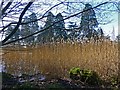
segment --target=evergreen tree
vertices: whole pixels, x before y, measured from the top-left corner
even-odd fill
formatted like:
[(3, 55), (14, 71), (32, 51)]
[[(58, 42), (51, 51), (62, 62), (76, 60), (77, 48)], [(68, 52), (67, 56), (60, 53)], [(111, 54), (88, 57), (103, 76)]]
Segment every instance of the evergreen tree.
[(98, 34), (100, 38), (104, 37), (104, 34), (102, 28), (98, 28), (97, 32), (98, 30)]
[[(20, 35), (20, 29), (18, 27), (18, 29), (13, 36), (14, 40), (19, 39)], [(20, 42), (18, 41), (15, 43), (20, 44)], [(14, 27), (15, 29), (15, 26)]]
[(54, 35), (55, 39), (59, 39), (63, 38), (64, 40), (67, 39), (67, 34), (65, 30), (65, 23), (63, 19), (63, 17), (61, 13), (57, 14), (55, 18), (55, 22), (57, 22), (54, 26)]
[[(30, 34), (31, 34), (38, 31), (39, 29), (38, 22), (36, 21), (37, 22), (32, 22), (29, 24), (30, 30)], [(31, 15), (29, 15), (30, 21), (38, 20), (37, 19), (37, 17), (35, 13), (33, 11)], [(35, 36), (31, 36), (31, 39), (33, 43), (35, 43), (37, 39), (38, 38), (34, 35)]]
[(50, 12), (49, 12), (47, 16), (47, 18), (44, 28), (48, 28), (48, 29), (38, 35), (39, 41), (40, 42), (54, 42), (52, 41), (56, 40), (65, 39), (63, 40), (67, 39), (67, 34), (65, 30), (65, 24), (63, 20), (63, 16), (60, 14), (62, 13), (60, 13), (55, 16)]
[(95, 28), (98, 27), (98, 23), (95, 15), (95, 11), (93, 10), (91, 5), (89, 4), (85, 4), (85, 8), (83, 9), (82, 18), (81, 16), (81, 21), (80, 26), (81, 24), (80, 29), (80, 30), (84, 32), (84, 36), (88, 37), (86, 38), (91, 38), (93, 35), (95, 31), (94, 27)]
[(77, 38), (78, 34), (78, 33), (75, 28), (77, 28), (76, 22), (71, 22), (70, 20), (68, 27), (69, 25), (70, 34), (67, 36), (73, 41)]
[(53, 12), (49, 12), (47, 16), (47, 19), (45, 24), (43, 28), (43, 29), (47, 28), (47, 29), (38, 35), (38, 38), (39, 42), (45, 42), (43, 43), (48, 42), (49, 42), (53, 41), (54, 35), (54, 24), (52, 27), (52, 25), (55, 21), (55, 16), (51, 13)]
[[(30, 28), (29, 24), (24, 24), (26, 25), (22, 25), (21, 30), (21, 37), (25, 37), (25, 36), (30, 34)], [(23, 43), (26, 44), (30, 43), (30, 38), (27, 38), (23, 40)], [(29, 22), (30, 20), (26, 15), (23, 21), (23, 23)]]
[[(22, 25), (21, 33), (21, 37), (24, 37), (33, 33), (37, 31), (38, 31), (39, 28), (37, 20), (36, 22), (32, 22), (24, 25)], [(30, 14), (32, 15), (26, 16), (25, 17), (23, 21), (23, 23), (24, 23), (36, 20), (37, 18), (36, 14), (34, 13)], [(32, 36), (30, 37), (29, 37), (22, 41), (24, 42), (24, 43), (29, 45), (35, 43), (35, 40), (36, 36)]]
[[(20, 29), (18, 29), (16, 33), (9, 39), (9, 41), (13, 41), (14, 40), (19, 39), (20, 33)], [(12, 31), (15, 27), (16, 26), (9, 26), (7, 30), (6, 31), (5, 36), (8, 36)], [(19, 44), (19, 40), (18, 42), (15, 43)], [(15, 44), (14, 42), (13, 44)]]
[[(7, 36), (12, 32), (13, 28), (12, 26), (9, 26), (6, 31), (5, 36), (6, 37)], [(13, 35), (12, 37), (8, 40), (12, 40), (13, 39)]]

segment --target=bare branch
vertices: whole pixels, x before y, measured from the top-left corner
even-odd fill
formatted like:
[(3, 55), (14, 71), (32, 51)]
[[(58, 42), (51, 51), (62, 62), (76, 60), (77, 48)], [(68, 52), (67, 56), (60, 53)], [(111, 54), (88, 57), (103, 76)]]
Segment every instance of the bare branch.
[(83, 11), (77, 13), (65, 18), (62, 20), (60, 20), (45, 28), (39, 31), (34, 33), (21, 38), (11, 41), (4, 43), (2, 43), (2, 46), (12, 43), (18, 41), (25, 39), (39, 33), (44, 31), (48, 29), (57, 23), (58, 23), (65, 20), (78, 15), (91, 9), (93, 9), (105, 4), (109, 3), (107, 2), (103, 2), (105, 3), (102, 3), (92, 8), (87, 9)]
[(2, 18), (6, 17), (8, 14), (9, 13), (13, 12), (14, 7), (15, 8), (18, 8), (21, 4), (21, 2), (22, 0), (16, 4), (12, 7), (8, 9), (9, 11), (4, 14)]
[(24, 9), (19, 18), (19, 20), (16, 26), (12, 32), (2, 41), (2, 44), (6, 42), (17, 30), (18, 29), (20, 24), (21, 24), (22, 19), (25, 13), (32, 4), (34, 2), (29, 2), (25, 8)]
[[(19, 24), (21, 25), (28, 24), (29, 23), (38, 21), (44, 18), (45, 17), (47, 17), (45, 15), (51, 10), (57, 6), (60, 6), (58, 5), (63, 4), (63, 2), (59, 3), (55, 5), (49, 9), (43, 14), (41, 18), (27, 22)], [(13, 24), (17, 24), (17, 22), (13, 22), (11, 23), (7, 24), (9, 25), (4, 26), (0, 32), (0, 33), (4, 31), (4, 29), (5, 29), (11, 25)]]
[(4, 15), (6, 11), (10, 6), (11, 5), (13, 0), (9, 0), (11, 1), (9, 2), (8, 3), (2, 10), (2, 17)]

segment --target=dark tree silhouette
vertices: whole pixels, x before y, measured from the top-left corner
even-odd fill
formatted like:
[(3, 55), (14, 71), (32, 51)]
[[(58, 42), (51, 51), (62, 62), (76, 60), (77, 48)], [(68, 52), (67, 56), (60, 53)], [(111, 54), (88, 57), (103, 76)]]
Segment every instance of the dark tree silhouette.
[[(20, 35), (17, 37), (26, 37), (24, 36), (29, 35), (37, 31), (38, 31), (39, 25), (38, 27), (38, 22), (36, 21), (37, 22), (32, 22), (31, 21), (38, 19), (37, 18), (35, 13), (33, 11), (32, 14), (28, 15), (30, 16), (25, 16), (23, 22), (22, 20), (23, 23), (31, 22), (30, 23), (22, 25), (21, 24), (21, 28), (18, 33), (18, 30), (15, 34), (17, 33)], [(26, 45), (30, 45), (35, 43), (35, 41), (36, 37), (34, 35), (30, 37), (25, 39), (26, 40), (22, 40), (22, 44)], [(18, 39), (16, 36), (15, 39)], [(8, 29), (8, 31), (9, 31), (9, 30)], [(13, 36), (14, 36), (14, 35), (13, 34)], [(19, 42), (19, 44), (20, 44), (20, 43)]]
[[(28, 9), (33, 3), (34, 2), (29, 2), (24, 9), (21, 14), (19, 18), (19, 20), (17, 24), (10, 34), (1, 42), (1, 45), (4, 45), (5, 42), (9, 40), (8, 39), (12, 37), (13, 35), (14, 34), (15, 34), (19, 27), (22, 21), (22, 19), (24, 15)], [(5, 13), (6, 10), (3, 9), (3, 12)], [(9, 4), (10, 3), (11, 5), (11, 2), (7, 3)], [(10, 7), (9, 5), (8, 9)], [(10, 25), (11, 25), (11, 24), (10, 23)], [(3, 15), (4, 15), (4, 14), (3, 14)]]
[[(0, 26), (0, 31), (1, 35), (2, 33), (4, 34), (7, 28), (12, 25), (15, 24), (15, 26), (11, 33), (4, 38), (2, 40), (0, 43), (1, 46), (7, 45), (21, 40), (31, 37), (45, 31), (46, 30), (47, 30), (53, 26), (56, 25), (54, 24), (68, 19), (72, 17), (76, 17), (77, 15), (81, 15), (80, 14), (90, 10), (91, 9), (95, 9), (96, 7), (99, 11), (99, 9), (101, 10), (103, 9), (98, 8), (102, 6), (103, 8), (106, 5), (108, 5), (112, 3), (112, 4), (116, 5), (118, 3), (117, 1), (115, 2), (116, 1), (110, 2), (111, 1), (103, 2), (102, 4), (102, 2), (89, 9), (84, 10), (76, 13), (75, 12), (67, 16), (62, 20), (54, 23), (49, 26), (50, 27), (42, 28), (42, 30), (40, 30), (29, 35), (24, 36), (26, 37), (21, 37), (18, 39), (17, 39), (10, 41), (9, 40), (13, 35), (14, 34), (17, 32), (20, 25), (28, 24), (29, 23), (38, 21), (42, 21), (42, 19), (46, 17), (45, 15), (51, 10), (55, 8), (56, 7), (60, 7), (58, 6), (63, 5), (65, 6), (69, 4), (67, 3), (79, 3), (77, 2), (71, 2), (61, 1), (63, 2), (59, 1), (61, 2), (56, 4), (57, 5), (50, 6), (50, 4), (45, 4), (44, 1), (39, 4), (44, 5), (48, 5), (51, 7), (46, 9), (48, 10), (45, 11), (45, 13), (40, 12), (42, 13), (39, 16), (41, 17), (36, 20), (24, 23), (22, 21), (23, 17), (27, 11), (32, 11), (30, 10), (31, 4), (32, 6), (35, 1), (36, 0), (32, 0), (28, 2), (23, 3), (23, 0), (22, 0), (19, 2), (18, 2), (15, 0), (15, 2), (12, 1), (14, 0), (9, 0), (9, 1), (4, 3), (4, 0), (1, 4), (0, 2), (0, 7), (2, 7), (1, 10), (2, 13), (0, 15), (3, 24), (1, 24), (3, 26)], [(4, 20), (4, 18), (8, 17), (12, 19), (13, 18), (18, 19), (14, 21), (15, 20), (11, 21), (13, 20)], [(84, 4), (84, 2), (80, 2), (80, 4)], [(38, 7), (42, 10), (44, 8)], [(8, 24), (4, 24), (7, 21)], [(17, 13), (18, 17), (15, 16)], [(73, 9), (76, 8), (75, 6)], [(32, 9), (34, 9), (33, 7)]]
[[(55, 16), (51, 13), (53, 12), (49, 12), (47, 16), (47, 18), (44, 28), (46, 28), (50, 26), (52, 26), (46, 30), (38, 35), (38, 38), (39, 42), (52, 42), (57, 40), (57, 41), (62, 39), (66, 40), (64, 39), (67, 39), (67, 34), (65, 30), (65, 22), (64, 22), (62, 14), (60, 13)], [(53, 24), (55, 25), (52, 25)]]
[[(39, 42), (46, 43), (46, 42), (52, 42), (52, 40), (54, 36), (54, 25), (52, 25), (54, 22), (55, 21), (55, 16), (52, 14), (52, 12), (48, 12), (47, 19), (45, 24), (43, 28), (48, 28), (48, 29), (39, 34), (38, 36), (38, 40)], [(48, 28), (49, 27), (49, 28)]]
[[(56, 23), (54, 26), (54, 36), (55, 40), (58, 39), (65, 39), (63, 40), (67, 39), (67, 34), (65, 30), (65, 23), (63, 19), (63, 17), (61, 13), (58, 13), (55, 18), (55, 22), (57, 22), (59, 23)], [(57, 21), (61, 21), (59, 22)]]
[[(85, 11), (85, 12), (82, 13), (82, 17), (81, 17), (80, 30), (83, 31), (85, 35), (87, 38), (91, 38), (93, 36), (93, 34), (96, 34), (96, 32), (94, 28), (98, 27), (98, 22), (97, 22), (97, 19), (95, 14), (95, 11), (92, 9), (92, 6), (90, 4), (85, 4), (85, 8), (82, 10)], [(85, 11), (86, 9), (87, 11)], [(89, 9), (89, 10), (88, 9)]]

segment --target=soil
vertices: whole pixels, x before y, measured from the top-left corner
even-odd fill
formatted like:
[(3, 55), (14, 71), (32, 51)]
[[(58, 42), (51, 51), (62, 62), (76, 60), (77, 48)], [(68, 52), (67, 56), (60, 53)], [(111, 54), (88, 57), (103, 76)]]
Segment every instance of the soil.
[(24, 74), (20, 76), (14, 76), (10, 74), (3, 72), (2, 73), (2, 90), (38, 90), (42, 89), (47, 90), (56, 88), (55, 89), (55, 90), (62, 89), (67, 90), (72, 88), (73, 90), (73, 88), (81, 90), (83, 89), (94, 90), (104, 90), (102, 89), (109, 90), (120, 90), (120, 89), (117, 89), (119, 85), (117, 85), (113, 87), (108, 83), (104, 83), (104, 85), (96, 85), (98, 86), (87, 85), (87, 83), (82, 82), (78, 80), (72, 80), (68, 78), (62, 78), (50, 79), (48, 80), (44, 78), (46, 77), (43, 77), (39, 74), (32, 75), (28, 75)]

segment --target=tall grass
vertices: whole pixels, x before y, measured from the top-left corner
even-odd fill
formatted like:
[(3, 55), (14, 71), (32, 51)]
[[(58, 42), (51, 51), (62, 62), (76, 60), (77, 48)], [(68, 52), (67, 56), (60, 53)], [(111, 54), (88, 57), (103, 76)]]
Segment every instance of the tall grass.
[(74, 42), (60, 43), (56, 43), (39, 45), (35, 47), (29, 47), (25, 48), (21, 47), (13, 48), (3, 48), (4, 56), (3, 54), (3, 59), (6, 64), (6, 67), (9, 73), (16, 74), (23, 73), (27, 73), (31, 74), (40, 72), (45, 75), (52, 78), (55, 77), (68, 77), (69, 72), (70, 68), (75, 67), (79, 67), (82, 69), (90, 69), (96, 71), (102, 78), (107, 79), (113, 75), (117, 75), (118, 71), (118, 43), (113, 41), (105, 40), (106, 41), (98, 42), (91, 41), (87, 43)]

